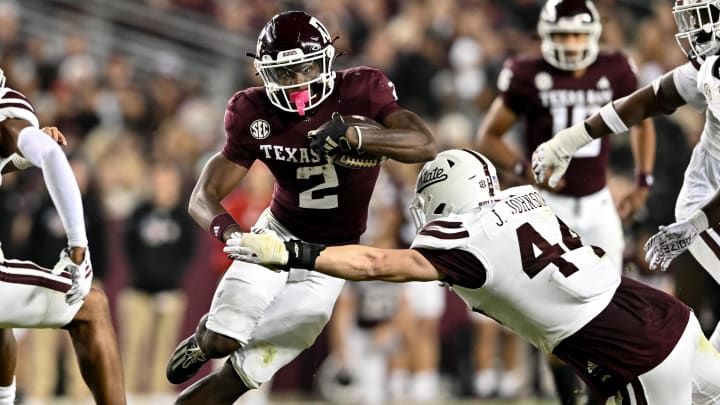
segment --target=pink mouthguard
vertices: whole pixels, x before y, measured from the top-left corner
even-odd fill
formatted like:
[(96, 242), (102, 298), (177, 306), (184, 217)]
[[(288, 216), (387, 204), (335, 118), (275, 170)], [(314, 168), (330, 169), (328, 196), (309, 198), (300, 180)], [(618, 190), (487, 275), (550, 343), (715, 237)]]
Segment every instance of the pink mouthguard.
[(301, 91), (293, 92), (289, 94), (289, 99), (296, 107), (300, 116), (305, 116), (305, 103), (309, 103), (310, 99), (309, 94), (309, 90), (306, 89)]

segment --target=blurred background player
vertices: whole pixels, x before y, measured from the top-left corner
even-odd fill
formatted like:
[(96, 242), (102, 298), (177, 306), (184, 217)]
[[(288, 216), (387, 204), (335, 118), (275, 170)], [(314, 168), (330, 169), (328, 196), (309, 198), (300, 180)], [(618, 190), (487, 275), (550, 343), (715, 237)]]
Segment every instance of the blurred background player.
[(318, 387), (325, 398), (333, 403), (339, 404), (352, 403), (368, 405), (379, 405), (393, 402), (387, 381), (393, 370), (395, 358), (407, 344), (413, 330), (410, 324), (411, 320), (407, 302), (401, 286), (382, 282), (373, 283), (347, 283), (336, 304), (330, 324), (330, 353), (318, 371)]
[[(525, 182), (532, 181), (532, 172), (528, 164), (529, 156), (536, 146), (552, 137), (554, 133), (582, 121), (612, 99), (629, 94), (638, 87), (635, 66), (619, 51), (600, 51), (599, 44), (602, 27), (597, 9), (590, 0), (549, 0), (541, 11), (537, 27), (541, 42), (541, 55), (520, 55), (507, 60), (498, 79), (499, 95), (492, 104), (479, 130), (477, 148), (500, 168), (520, 177)], [(654, 160), (655, 135), (651, 120), (647, 120), (632, 130), (637, 185), (620, 203), (616, 210), (607, 182), (610, 147), (609, 139), (593, 142), (577, 152), (564, 180), (558, 187), (544, 189), (540, 192), (561, 218), (588, 243), (603, 247), (618, 269), (622, 269), (623, 251), (623, 231), (620, 217), (627, 219), (644, 204), (651, 183)], [(506, 360), (501, 394), (512, 397), (519, 387), (517, 364), (517, 339), (504, 333), (506, 340), (502, 359)], [(558, 393), (563, 404), (574, 405), (577, 389), (572, 371), (553, 360), (551, 366)], [(488, 395), (498, 380), (492, 368), (492, 355), (480, 353), (475, 388), (482, 397)], [(476, 346), (481, 351), (494, 351), (498, 324), (480, 322), (478, 337), (488, 339), (488, 345), (481, 342)], [(522, 119), (524, 125), (519, 147), (511, 147), (501, 139)]]
[(130, 272), (128, 285), (120, 293), (118, 300), (121, 329), (120, 338), (127, 393), (137, 398), (139, 394), (149, 393), (155, 402), (169, 402), (175, 397), (172, 387), (164, 377), (166, 354), (172, 350), (178, 339), (186, 305), (186, 296), (181, 283), (195, 253), (196, 237), (196, 228), (186, 209), (184, 202), (186, 198), (183, 180), (183, 173), (176, 163), (168, 161), (157, 161), (150, 164), (146, 187), (147, 196), (129, 215), (124, 234), (124, 246), (129, 263)]

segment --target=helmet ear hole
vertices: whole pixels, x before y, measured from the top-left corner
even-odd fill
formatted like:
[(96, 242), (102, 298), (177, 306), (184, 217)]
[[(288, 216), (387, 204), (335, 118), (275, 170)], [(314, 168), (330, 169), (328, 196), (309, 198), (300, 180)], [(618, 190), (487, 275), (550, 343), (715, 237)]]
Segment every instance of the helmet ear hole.
[(445, 203), (440, 203), (435, 209), (432, 213), (436, 215), (440, 215), (444, 212), (446, 205)]

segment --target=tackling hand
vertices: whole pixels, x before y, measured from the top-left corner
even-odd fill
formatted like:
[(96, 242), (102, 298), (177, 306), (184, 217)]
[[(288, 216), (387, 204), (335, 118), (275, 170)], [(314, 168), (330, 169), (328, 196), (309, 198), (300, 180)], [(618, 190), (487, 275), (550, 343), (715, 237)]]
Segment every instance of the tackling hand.
[(310, 131), (309, 135), (314, 138), (310, 144), (310, 148), (321, 155), (324, 154), (329, 158), (333, 158), (342, 152), (347, 152), (354, 149), (346, 135), (349, 125), (345, 123), (341, 115), (337, 112), (332, 113), (332, 121), (320, 130)]
[(277, 267), (283, 267), (287, 265), (289, 254), (283, 241), (273, 232), (269, 231), (262, 233), (247, 233), (233, 232), (230, 238), (226, 241), (226, 245), (223, 249), (230, 259), (263, 265), (277, 271)]
[(663, 271), (667, 270), (672, 260), (686, 250), (695, 239), (699, 233), (708, 228), (708, 222), (706, 217), (702, 210), (697, 210), (691, 217), (686, 220), (674, 223), (667, 226), (660, 226), (659, 231), (648, 240), (644, 247), (646, 253), (645, 258), (648, 263), (651, 270), (659, 268)]
[(88, 248), (84, 248), (84, 256), (81, 262), (77, 263), (70, 258), (70, 248), (66, 248), (61, 251), (59, 260), (52, 270), (53, 274), (59, 275), (64, 271), (70, 272), (72, 285), (65, 295), (65, 300), (68, 305), (74, 305), (83, 301), (85, 297), (90, 291), (93, 277), (93, 272)]
[(262, 265), (274, 271), (288, 271), (292, 268), (313, 270), (317, 258), (325, 247), (324, 245), (296, 240), (283, 241), (275, 232), (257, 228), (251, 233), (233, 233), (227, 241), (223, 251), (233, 260), (238, 260)]

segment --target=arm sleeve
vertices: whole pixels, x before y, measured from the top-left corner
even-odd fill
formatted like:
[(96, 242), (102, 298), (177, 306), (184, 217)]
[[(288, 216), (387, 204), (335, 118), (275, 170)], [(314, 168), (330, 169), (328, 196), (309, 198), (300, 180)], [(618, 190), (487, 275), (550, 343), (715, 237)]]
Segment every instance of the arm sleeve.
[(487, 272), (480, 260), (470, 253), (459, 249), (445, 250), (441, 250), (422, 248), (414, 248), (419, 252), (444, 276), (444, 281), (451, 285), (457, 285), (462, 287), (475, 289), (480, 288), (485, 284), (487, 277)]
[(20, 131), (18, 138), (18, 148), (24, 157), (34, 165), (41, 168), (44, 180), (51, 198), (57, 210), (67, 235), (69, 246), (78, 247), (87, 247), (88, 243), (86, 233), (81, 196), (75, 177), (65, 155), (60, 147), (52, 139), (34, 127), (26, 127)]

